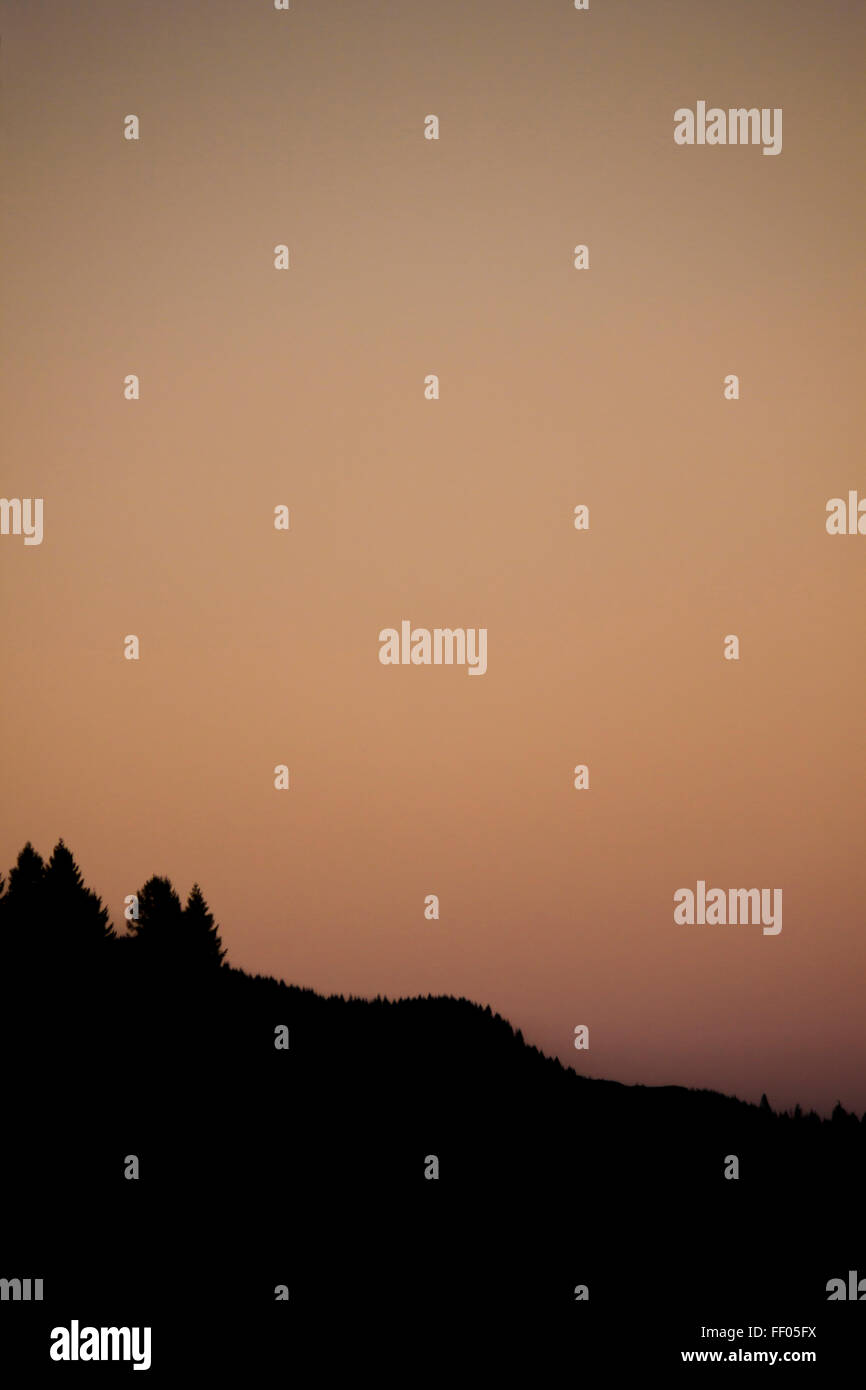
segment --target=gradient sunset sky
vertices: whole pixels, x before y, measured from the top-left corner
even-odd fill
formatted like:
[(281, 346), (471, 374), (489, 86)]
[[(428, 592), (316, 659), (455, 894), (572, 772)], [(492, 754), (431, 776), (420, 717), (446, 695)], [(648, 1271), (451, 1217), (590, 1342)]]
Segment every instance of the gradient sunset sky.
[[(863, 4), (596, 0), (582, 13), (569, 0), (295, 1), (285, 14), (268, 1), (5, 2), (0, 29), (3, 196), (3, 496), (44, 498), (44, 543), (0, 536), (3, 647), (1, 869), (29, 838), (45, 856), (62, 835), (120, 926), (124, 899), (154, 873), (168, 874), (183, 895), (199, 880), (234, 964), (330, 993), (463, 995), (498, 1010), (540, 1047), (589, 1074), (630, 1082), (705, 1086), (782, 1106), (866, 1108), (865, 618), (866, 538), (826, 534), (826, 501), (866, 487), (864, 463), (864, 8)], [(382, 667), (377, 634), (405, 619), (420, 627), (487, 627), (489, 669)], [(672, 893), (701, 879), (715, 886), (783, 888), (783, 930), (675, 925)], [(677, 147), (673, 112), (708, 105), (783, 108), (783, 153), (766, 158), (759, 147)], [(722, 660), (725, 634), (740, 636), (741, 661)], [(590, 791), (572, 789), (575, 764), (590, 765)], [(590, 1025), (590, 1051), (573, 1050), (574, 1025)], [(290, 532), (272, 528), (277, 503), (291, 507)], [(140, 375), (141, 400), (123, 399), (126, 374)], [(572, 268), (575, 244), (590, 246), (590, 270)], [(291, 790), (273, 790), (277, 763), (290, 766)], [(140, 116), (140, 141), (122, 138), (126, 114)], [(274, 245), (286, 242), (292, 269), (274, 270)], [(441, 920), (424, 920), (424, 896), (440, 896)], [(723, 399), (726, 374), (739, 374), (741, 400)], [(574, 531), (576, 504), (590, 506), (590, 531)], [(128, 633), (141, 639), (141, 661), (123, 660)], [(424, 400), (426, 374), (440, 375), (441, 399)], [(423, 139), (429, 113), (440, 117), (440, 140)]]

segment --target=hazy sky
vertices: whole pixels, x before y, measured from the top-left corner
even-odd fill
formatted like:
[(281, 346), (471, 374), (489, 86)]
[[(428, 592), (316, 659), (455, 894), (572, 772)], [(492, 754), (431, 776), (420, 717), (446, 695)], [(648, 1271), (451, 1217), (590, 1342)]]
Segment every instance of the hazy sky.
[[(182, 893), (200, 881), (234, 964), (328, 992), (464, 995), (501, 1011), (533, 1042), (594, 1076), (710, 1087), (773, 1103), (866, 1108), (863, 617), (866, 538), (826, 534), (826, 501), (866, 487), (864, 464), (864, 8), (861, 4), (594, 0), (584, 14), (565, 0), (368, 0), (367, 4), (212, 0), (71, 4), (5, 0), (0, 28), (3, 169), (3, 496), (44, 498), (44, 543), (0, 536), (3, 647), (1, 867), (30, 839), (46, 855), (62, 835), (114, 916), (151, 873), (168, 874)], [(673, 891), (701, 879), (714, 886), (783, 888), (783, 930), (674, 924)], [(488, 670), (380, 665), (378, 632), (405, 619), (420, 627), (488, 628)], [(783, 109), (783, 151), (674, 144), (674, 110), (707, 104)], [(575, 1024), (590, 1025), (590, 1051), (573, 1050)], [(274, 531), (273, 508), (291, 507), (291, 531)], [(722, 659), (727, 633), (740, 636), (740, 662)], [(440, 921), (424, 920), (424, 895), (440, 895)], [(140, 375), (141, 400), (123, 399), (126, 374)], [(575, 764), (590, 766), (590, 790), (573, 790)], [(123, 659), (125, 635), (140, 637), (141, 660)], [(739, 374), (740, 400), (723, 399), (726, 374)], [(573, 529), (576, 504), (590, 506), (590, 530)], [(125, 115), (139, 115), (140, 140), (123, 139)], [(573, 269), (575, 244), (589, 245), (590, 269)], [(291, 269), (274, 269), (276, 244), (290, 246)], [(278, 763), (290, 767), (290, 791), (273, 789)], [(440, 140), (424, 139), (426, 115), (440, 117)], [(429, 373), (440, 376), (440, 400), (423, 398)]]

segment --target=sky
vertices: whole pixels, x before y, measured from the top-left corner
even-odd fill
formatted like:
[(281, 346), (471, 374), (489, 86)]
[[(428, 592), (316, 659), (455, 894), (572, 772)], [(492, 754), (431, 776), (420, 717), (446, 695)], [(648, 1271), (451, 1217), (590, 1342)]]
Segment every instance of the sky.
[[(590, 1076), (711, 1088), (781, 1106), (866, 1109), (863, 619), (866, 536), (828, 536), (826, 502), (858, 488), (864, 498), (864, 127), (861, 113), (866, 11), (857, 3), (593, 1), (584, 13), (563, 0), (371, 0), (363, 5), (295, 0), (281, 13), (267, 0), (65, 4), (9, 0), (0, 9), (2, 132), (2, 494), (44, 500), (43, 543), (0, 535), (2, 633), (0, 867), (8, 869), (27, 839), (46, 856), (62, 835), (120, 927), (125, 899), (155, 873), (202, 886), (233, 964), (331, 994), (461, 995), (502, 1012), (533, 1043)], [(674, 112), (697, 105), (783, 109), (783, 147), (676, 145)], [(783, 928), (675, 924), (673, 892), (707, 886), (783, 889)], [(412, 627), (487, 628), (488, 668), (382, 665), (380, 631)], [(140, 139), (124, 139), (126, 115), (139, 116)], [(589, 1027), (589, 1050), (574, 1050), (575, 1026)], [(739, 636), (739, 661), (723, 658), (727, 635)], [(123, 398), (130, 373), (140, 377), (140, 400)], [(273, 528), (279, 504), (290, 507), (289, 531)], [(574, 269), (575, 245), (589, 247), (589, 269)], [(139, 637), (140, 660), (123, 658), (128, 634)], [(574, 789), (575, 765), (589, 767), (589, 789)], [(276, 765), (289, 767), (289, 790), (274, 789)], [(290, 269), (274, 269), (278, 244), (289, 246)], [(739, 400), (724, 398), (727, 375), (739, 376)], [(577, 505), (589, 507), (589, 530), (574, 529)], [(439, 920), (424, 918), (428, 894), (439, 896)]]

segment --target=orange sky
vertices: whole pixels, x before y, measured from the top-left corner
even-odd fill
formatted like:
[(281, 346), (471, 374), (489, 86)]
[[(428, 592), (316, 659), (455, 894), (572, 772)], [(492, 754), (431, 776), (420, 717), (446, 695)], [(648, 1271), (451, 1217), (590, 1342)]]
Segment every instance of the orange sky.
[[(7, 868), (28, 837), (46, 855), (61, 834), (114, 914), (152, 872), (201, 883), (233, 962), (330, 993), (453, 993), (491, 1004), (540, 1046), (595, 1076), (714, 1087), (771, 1103), (866, 1108), (863, 617), (866, 538), (826, 535), (826, 500), (866, 486), (863, 464), (863, 7), (846, 3), (603, 3), (379, 3), (167, 3), (34, 3), (3, 11), (3, 495), (44, 498), (44, 543), (0, 536), (3, 776), (0, 865)], [(675, 146), (673, 111), (696, 103), (784, 109), (784, 150)], [(674, 925), (673, 892), (702, 878), (714, 886), (783, 888), (784, 930)], [(382, 667), (377, 633), (406, 619), (420, 627), (488, 628), (488, 669)], [(721, 659), (725, 634), (740, 635), (740, 663)], [(572, 767), (589, 764), (590, 791), (572, 790)], [(275, 504), (291, 506), (291, 531), (273, 530)], [(273, 270), (273, 246), (290, 245), (291, 270)], [(141, 117), (141, 141), (121, 138), (127, 113)], [(142, 399), (123, 400), (123, 378), (140, 374)], [(123, 660), (125, 634), (140, 636), (141, 661)], [(590, 531), (573, 530), (575, 504), (590, 505)], [(290, 791), (273, 790), (274, 765), (291, 768)], [(590, 246), (590, 270), (571, 267), (577, 242)], [(570, 1043), (578, 1023), (590, 1025), (589, 1053)], [(441, 920), (424, 921), (428, 893), (441, 896)], [(722, 398), (729, 372), (740, 375), (740, 401)], [(441, 399), (424, 400), (426, 374), (440, 375)], [(422, 138), (428, 113), (442, 122), (439, 142)]]

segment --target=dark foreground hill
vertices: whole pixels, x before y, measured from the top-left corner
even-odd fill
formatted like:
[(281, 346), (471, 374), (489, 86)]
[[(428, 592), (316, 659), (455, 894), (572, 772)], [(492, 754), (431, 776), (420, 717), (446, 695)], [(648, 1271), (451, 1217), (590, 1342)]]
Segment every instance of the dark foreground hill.
[[(827, 1311), (826, 1281), (862, 1262), (863, 1127), (851, 1116), (829, 1122), (783, 1117), (711, 1092), (633, 1087), (582, 1078), (525, 1044), (504, 1020), (464, 1000), (433, 998), (387, 1003), (328, 998), (226, 967), (184, 987), (144, 968), (132, 944), (119, 940), (88, 979), (4, 981), (2, 1038), (5, 1078), (3, 1273), (44, 1278), (47, 1321), (161, 1318), (173, 1308), (265, 1326), (337, 1312), (442, 1316), (498, 1308), (510, 1317), (540, 1312), (583, 1320), (583, 1333), (610, 1312), (644, 1322), (652, 1310), (712, 1324), (751, 1308), (751, 1321), (813, 1322)], [(739, 1180), (723, 1178), (729, 1155), (739, 1158)], [(126, 1177), (134, 1154), (139, 1177)], [(436, 1156), (439, 1178), (426, 1177)], [(274, 1291), (285, 1285), (289, 1307)]]
[[(416, 1323), (441, 1338), (460, 1320), (490, 1319), (500, 1346), (542, 1322), (566, 1329), (577, 1370), (595, 1348), (621, 1365), (632, 1355), (708, 1346), (700, 1328), (758, 1325), (770, 1326), (816, 1326), (825, 1361), (862, 1323), (866, 1302), (828, 1302), (828, 1280), (866, 1274), (862, 1203), (866, 1126), (837, 1108), (832, 1120), (783, 1115), (708, 1091), (630, 1086), (584, 1078), (541, 1054), (490, 1009), (452, 998), (366, 1001), (327, 997), (219, 964), (216, 950), (207, 970), (106, 930), (83, 952), (48, 951), (38, 933), (21, 946), (21, 932), (5, 937), (0, 992), (3, 1098), (1, 1279), (43, 1279), (43, 1303), (0, 1301), (0, 1357), (47, 1355), (50, 1329), (70, 1321), (153, 1326), (162, 1367), (223, 1365), (233, 1352), (260, 1368), (285, 1365), (286, 1347), (324, 1323), (334, 1336), (359, 1320), (393, 1341), (396, 1328)], [(735, 1155), (740, 1177), (723, 1176)]]

